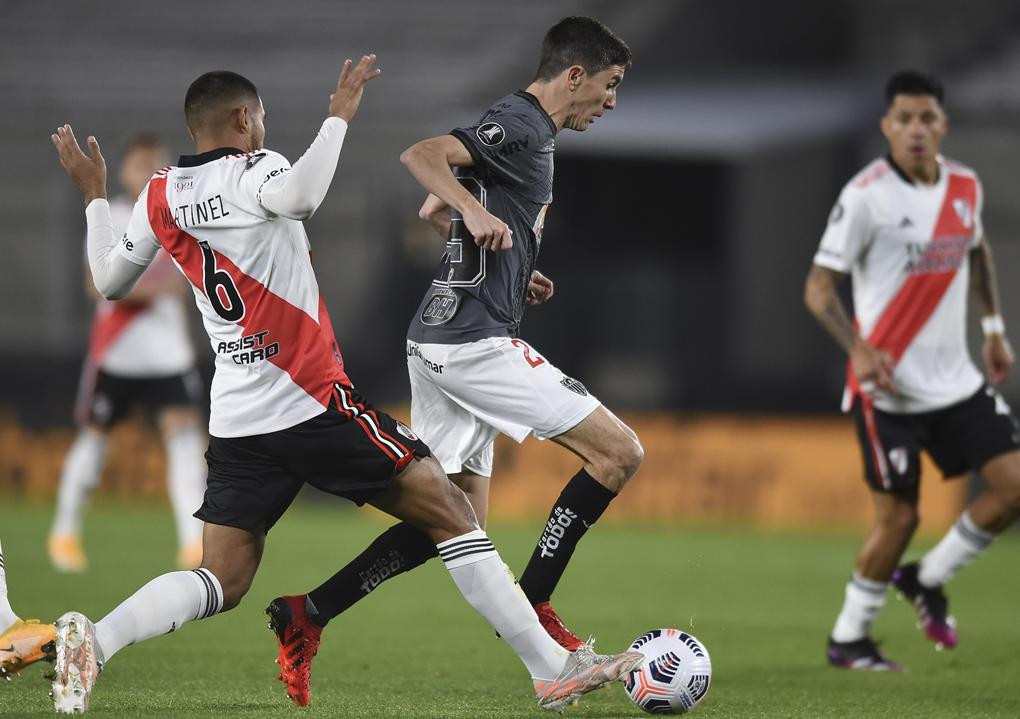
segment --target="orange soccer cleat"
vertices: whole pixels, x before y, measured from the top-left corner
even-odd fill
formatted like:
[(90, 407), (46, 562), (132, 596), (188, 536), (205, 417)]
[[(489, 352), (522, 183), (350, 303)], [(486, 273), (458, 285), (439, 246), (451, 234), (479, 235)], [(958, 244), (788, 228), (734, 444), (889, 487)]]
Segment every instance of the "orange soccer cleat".
[(55, 657), (55, 628), (53, 624), (42, 623), (37, 620), (19, 620), (0, 635), (0, 676), (9, 680), (13, 674), (38, 661), (43, 660), (53, 661)]
[(305, 607), (306, 595), (285, 596), (274, 599), (266, 609), (266, 614), (270, 617), (268, 626), (276, 634), (278, 642), (278, 656), (275, 661), (280, 667), (279, 679), (285, 684), (288, 696), (299, 706), (306, 706), (310, 700), (310, 681), (311, 663), (318, 650), (322, 629), (309, 620)]
[(79, 536), (74, 534), (51, 534), (48, 539), (48, 553), (54, 568), (61, 572), (72, 573), (84, 573), (87, 569), (88, 564)]

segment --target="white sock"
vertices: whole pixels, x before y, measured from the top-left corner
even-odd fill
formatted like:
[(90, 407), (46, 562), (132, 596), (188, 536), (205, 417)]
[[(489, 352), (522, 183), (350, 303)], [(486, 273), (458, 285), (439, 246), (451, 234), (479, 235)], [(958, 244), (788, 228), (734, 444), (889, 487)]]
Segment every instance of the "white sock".
[(61, 473), (57, 504), (57, 511), (50, 533), (79, 535), (81, 531), (81, 519), (91, 494), (99, 481), (108, 443), (106, 435), (91, 428), (83, 428), (79, 433), (65, 459)]
[(967, 511), (964, 511), (940, 542), (925, 555), (920, 562), (918, 579), (922, 585), (931, 588), (943, 585), (951, 579), (960, 569), (969, 564), (988, 547), (996, 535), (982, 529), (975, 524)]
[(178, 545), (183, 547), (202, 538), (203, 522), (192, 516), (203, 504), (207, 470), (204, 460), (205, 439), (197, 429), (186, 429), (173, 433), (165, 439), (168, 468), (168, 490), (174, 512), (177, 530)]
[(889, 583), (872, 580), (862, 577), (855, 571), (850, 582), (846, 586), (844, 604), (832, 632), (832, 640), (839, 642), (846, 642), (858, 640), (867, 636), (871, 625), (886, 600), (886, 592)]
[(4, 560), (2, 546), (0, 544), (0, 633), (5, 631), (19, 619), (12, 609), (9, 603)]
[(465, 598), (490, 624), (511, 647), (526, 666), (533, 680), (554, 680), (563, 669), (569, 654), (553, 640), (540, 625), (533, 608), (494, 548), (484, 531), (479, 529), (443, 542), (437, 545), (440, 555), (455, 582)]
[(126, 646), (177, 630), (187, 622), (212, 616), (223, 607), (223, 593), (218, 579), (207, 568), (168, 573), (151, 580), (123, 602), (96, 624), (96, 636), (103, 660), (107, 661), (117, 652)]

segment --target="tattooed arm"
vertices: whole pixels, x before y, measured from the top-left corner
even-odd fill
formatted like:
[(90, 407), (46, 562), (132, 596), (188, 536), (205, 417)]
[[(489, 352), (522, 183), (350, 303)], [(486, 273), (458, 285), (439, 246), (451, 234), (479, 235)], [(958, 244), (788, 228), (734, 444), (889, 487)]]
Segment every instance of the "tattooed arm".
[[(985, 327), (985, 337), (982, 352), (988, 379), (991, 384), (999, 384), (1008, 378), (1015, 360), (1014, 354), (1001, 323), (1001, 316), (995, 268), (990, 246), (986, 238), (982, 238), (979, 244), (970, 251), (970, 280), (971, 290), (977, 300), (982, 319), (988, 323)], [(997, 323), (993, 318), (999, 318)]]
[(853, 370), (863, 389), (875, 388), (889, 392), (895, 392), (892, 377), (895, 362), (889, 353), (871, 346), (857, 332), (836, 290), (836, 286), (846, 275), (814, 263), (805, 282), (804, 301), (809, 311), (849, 356)]

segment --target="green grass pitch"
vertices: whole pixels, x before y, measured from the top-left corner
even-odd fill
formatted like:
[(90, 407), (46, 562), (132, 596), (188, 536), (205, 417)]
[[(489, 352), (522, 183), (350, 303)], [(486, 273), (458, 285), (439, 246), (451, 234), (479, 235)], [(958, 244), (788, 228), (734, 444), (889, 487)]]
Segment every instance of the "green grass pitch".
[[(907, 674), (861, 674), (831, 669), (824, 664), (824, 642), (837, 610), (858, 538), (850, 535), (760, 532), (738, 529), (642, 527), (604, 522), (585, 538), (554, 600), (559, 612), (578, 633), (596, 633), (600, 650), (619, 650), (647, 629), (672, 625), (692, 632), (710, 648), (714, 669), (712, 689), (694, 715), (706, 718), (772, 717), (967, 718), (1020, 717), (1020, 536), (1006, 536), (953, 583), (950, 595), (963, 640), (956, 651), (937, 653), (915, 628), (913, 609), (891, 597), (874, 630), (891, 656), (909, 665)], [(529, 679), (511, 652), (461, 599), (441, 564), (435, 561), (386, 585), (328, 627), (313, 671), (312, 704), (304, 710), (292, 707), (276, 677), (275, 644), (261, 611), (272, 596), (308, 590), (359, 551), (385, 526), (378, 517), (339, 507), (295, 506), (270, 535), (262, 569), (239, 609), (121, 652), (97, 682), (89, 714), (101, 717), (395, 717), (490, 718), (552, 716), (534, 706)], [(55, 574), (45, 559), (44, 542), (51, 510), (0, 497), (0, 518), (12, 603), (19, 614), (50, 619), (73, 607), (96, 619), (152, 576), (172, 568), (172, 521), (160, 507), (100, 504), (88, 517), (86, 538), (92, 569), (83, 578)], [(35, 717), (53, 716), (39, 664), (0, 686), (0, 716)], [(512, 569), (522, 569), (541, 524), (495, 524), (489, 532)], [(586, 698), (566, 716), (599, 718), (644, 716), (616, 685)]]

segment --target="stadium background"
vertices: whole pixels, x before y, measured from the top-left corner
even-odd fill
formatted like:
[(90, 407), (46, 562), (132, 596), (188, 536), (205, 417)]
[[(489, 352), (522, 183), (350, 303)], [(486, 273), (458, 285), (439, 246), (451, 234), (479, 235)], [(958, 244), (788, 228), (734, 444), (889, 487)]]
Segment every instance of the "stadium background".
[[(986, 186), (985, 223), (995, 248), (1007, 321), (1017, 306), (1020, 222), (1010, 161), (1020, 149), (1013, 125), (1020, 113), (1020, 93), (1012, 76), (1020, 62), (1020, 9), (998, 2), (972, 2), (962, 16), (953, 2), (629, 2), (334, 2), (308, 0), (257, 7), (237, 2), (167, 4), (6, 2), (0, 10), (0, 152), (6, 173), (0, 203), (4, 283), (0, 284), (1, 489), (36, 496), (51, 492), (70, 433), (69, 416), (92, 309), (84, 293), (81, 202), (55, 158), (46, 133), (63, 121), (100, 138), (112, 168), (126, 139), (142, 129), (165, 137), (175, 154), (189, 150), (180, 105), (190, 80), (210, 68), (231, 68), (255, 79), (267, 107), (269, 145), (296, 159), (318, 125), (342, 57), (375, 50), (385, 74), (368, 92), (329, 196), (308, 226), (323, 287), (351, 375), (375, 402), (399, 409), (408, 396), (402, 349), (404, 330), (440, 252), (440, 244), (416, 215), (421, 192), (395, 158), (412, 141), (470, 123), (491, 100), (530, 81), (543, 30), (564, 13), (597, 14), (632, 45), (636, 61), (620, 92), (619, 107), (585, 134), (562, 133), (558, 140), (556, 189), (539, 266), (558, 283), (556, 299), (527, 314), (522, 336), (638, 426), (649, 450), (642, 477), (617, 510), (628, 514), (789, 522), (866, 521), (870, 510), (860, 492), (858, 456), (847, 424), (836, 412), (845, 359), (802, 307), (802, 282), (834, 198), (848, 177), (883, 148), (877, 125), (885, 76), (902, 65), (930, 69), (945, 77), (952, 127), (944, 151), (978, 169)], [(570, 465), (551, 448), (502, 446), (496, 511), (542, 510)], [(162, 455), (136, 422), (122, 431), (106, 485), (116, 491), (160, 493)], [(964, 487), (958, 483), (925, 494), (926, 514), (938, 527), (952, 518)], [(207, 377), (212, 355), (196, 321), (196, 338)], [(1008, 400), (1020, 401), (1020, 379), (1003, 388)]]
[[(171, 568), (173, 533), (163, 489), (163, 456), (158, 440), (139, 420), (119, 428), (85, 542), (94, 566), (86, 581), (53, 573), (43, 547), (60, 463), (73, 435), (70, 413), (92, 310), (83, 288), (83, 220), (79, 197), (56, 160), (47, 135), (63, 121), (99, 137), (112, 168), (132, 133), (157, 131), (176, 153), (190, 151), (180, 107), (186, 87), (202, 71), (227, 67), (253, 78), (267, 107), (269, 146), (296, 160), (319, 125), (343, 57), (376, 51), (385, 74), (369, 88), (326, 201), (308, 225), (320, 279), (350, 371), (366, 396), (406, 414), (403, 334), (441, 248), (415, 214), (422, 194), (396, 158), (409, 143), (472, 121), (493, 99), (530, 81), (544, 29), (564, 14), (596, 14), (631, 44), (636, 60), (620, 91), (619, 107), (582, 135), (563, 133), (558, 139), (555, 195), (539, 266), (558, 283), (554, 301), (527, 314), (522, 336), (634, 424), (648, 452), (642, 471), (586, 541), (556, 598), (559, 611), (610, 649), (652, 626), (681, 625), (705, 639), (717, 664), (714, 688), (700, 714), (719, 717), (1020, 717), (1015, 602), (1020, 541), (1004, 539), (953, 590), (967, 642), (950, 657), (935, 654), (915, 633), (910, 608), (890, 604), (876, 630), (914, 671), (907, 678), (840, 676), (824, 667), (821, 653), (859, 537), (870, 516), (851, 426), (837, 411), (845, 359), (802, 306), (803, 279), (841, 184), (884, 147), (877, 126), (886, 76), (907, 65), (943, 76), (952, 124), (944, 151), (977, 169), (986, 184), (985, 225), (995, 250), (1006, 321), (1019, 336), (1020, 215), (1013, 170), (1020, 155), (1020, 5), (990, 0), (863, 0), (743, 2), (736, 0), (518, 0), (514, 2), (386, 0), (138, 3), (5, 0), (0, 6), (0, 328), (0, 523), (15, 607), (48, 618), (68, 608), (103, 611), (152, 575)], [(360, 604), (343, 642), (324, 643), (320, 667), (343, 667), (355, 655), (357, 671), (317, 670), (317, 700), (306, 716), (540, 716), (524, 700), (514, 659), (494, 642), (474, 643), (487, 630), (463, 609), (440, 569), (432, 566)], [(255, 631), (266, 596), (311, 585), (377, 533), (383, 521), (369, 513), (336, 515), (337, 504), (311, 495), (275, 530), (249, 603), (172, 639), (145, 643), (105, 672), (96, 708), (104, 716), (277, 716), (288, 708), (269, 671), (268, 636)], [(533, 441), (499, 445), (490, 532), (512, 568), (523, 567), (542, 516), (577, 463), (564, 451)], [(923, 494), (921, 549), (945, 530), (974, 485), (939, 482), (930, 467)], [(21, 684), (0, 697), (0, 716), (49, 716), (44, 693)], [(576, 716), (637, 716), (617, 692), (582, 704)], [(393, 632), (410, 634), (415, 663), (395, 686), (386, 670), (407, 664), (406, 648)], [(196, 323), (196, 340), (207, 379), (212, 355)], [(1020, 373), (1002, 391), (1020, 408)], [(473, 677), (451, 693), (450, 671)]]

